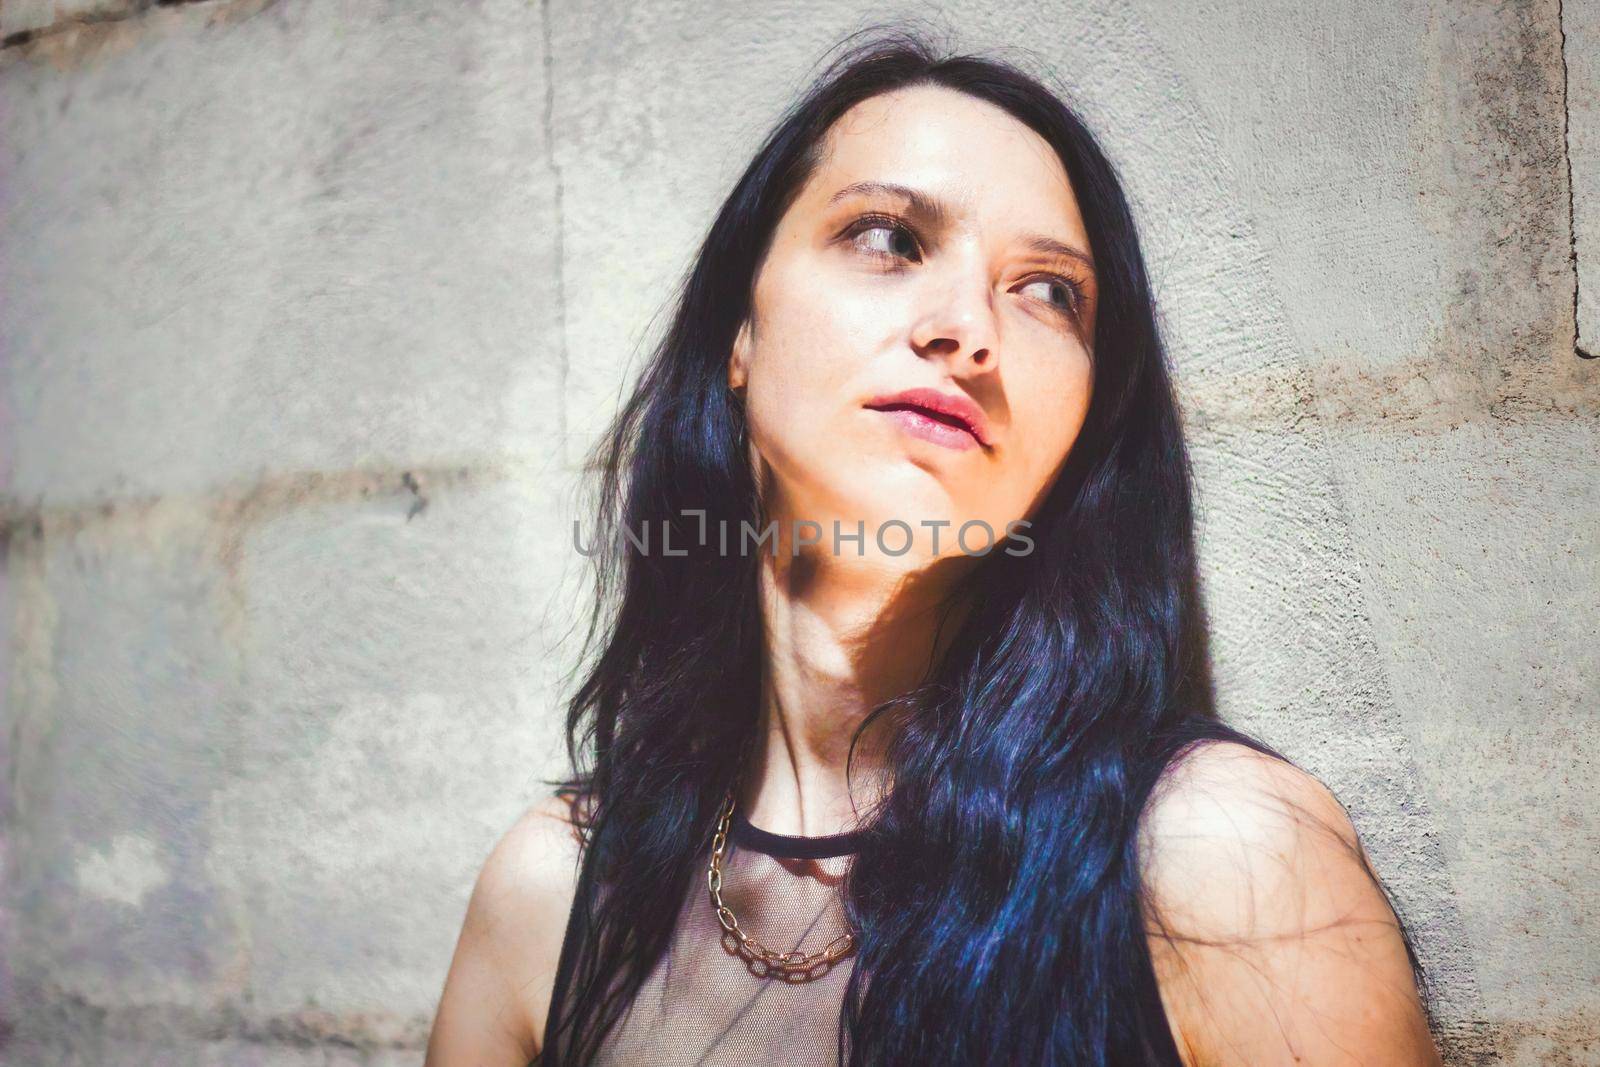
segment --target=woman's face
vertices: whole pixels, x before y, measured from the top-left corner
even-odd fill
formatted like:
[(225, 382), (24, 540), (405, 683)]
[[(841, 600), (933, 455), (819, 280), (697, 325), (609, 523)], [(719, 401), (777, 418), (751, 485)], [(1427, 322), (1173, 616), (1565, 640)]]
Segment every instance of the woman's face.
[[(948, 88), (921, 86), (876, 96), (849, 110), (829, 132), (824, 159), (781, 220), (756, 278), (751, 318), (741, 328), (729, 362), (729, 386), (744, 389), (752, 455), (770, 520), (819, 522), (830, 554), (834, 520), (850, 535), (865, 521), (865, 554), (876, 557), (875, 530), (896, 518), (912, 528), (917, 541), (904, 560), (927, 559), (937, 530), (939, 557), (961, 552), (954, 534), (964, 523), (981, 519), (1002, 539), (1009, 522), (1027, 518), (1049, 489), (1084, 421), (1090, 399), (1096, 289), (1086, 232), (1065, 170), (1046, 140), (999, 108)], [(976, 525), (967, 533), (966, 550), (981, 554), (988, 536)], [(883, 542), (898, 553), (905, 532), (890, 528)], [(963, 415), (935, 414), (940, 396)], [(856, 555), (857, 543), (846, 541), (838, 554)]]

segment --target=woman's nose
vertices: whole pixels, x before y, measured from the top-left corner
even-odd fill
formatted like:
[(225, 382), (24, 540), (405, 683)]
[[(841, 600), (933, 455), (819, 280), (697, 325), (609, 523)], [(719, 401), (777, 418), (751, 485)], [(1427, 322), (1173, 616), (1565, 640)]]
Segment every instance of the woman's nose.
[(948, 271), (941, 277), (930, 277), (925, 309), (912, 333), (912, 342), (919, 355), (954, 359), (965, 368), (989, 370), (997, 363), (998, 343), (996, 318), (991, 287), (986, 274), (970, 267)]

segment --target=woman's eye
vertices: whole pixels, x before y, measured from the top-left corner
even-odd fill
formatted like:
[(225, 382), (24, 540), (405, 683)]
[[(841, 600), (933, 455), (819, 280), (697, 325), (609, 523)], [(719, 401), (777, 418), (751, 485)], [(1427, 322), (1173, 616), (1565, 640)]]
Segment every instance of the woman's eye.
[(1023, 289), (1042, 289), (1043, 294), (1040, 299), (1069, 314), (1076, 313), (1080, 304), (1080, 295), (1077, 286), (1063, 278), (1055, 277), (1037, 278), (1029, 283)]
[(875, 255), (907, 259), (917, 256), (918, 250), (914, 236), (904, 225), (883, 219), (870, 219), (865, 221), (852, 232), (852, 240), (857, 246)]

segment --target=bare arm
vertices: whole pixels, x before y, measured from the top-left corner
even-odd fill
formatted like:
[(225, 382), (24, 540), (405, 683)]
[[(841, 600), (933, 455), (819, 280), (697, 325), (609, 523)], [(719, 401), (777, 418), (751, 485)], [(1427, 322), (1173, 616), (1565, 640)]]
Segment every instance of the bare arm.
[(477, 878), (436, 1014), (426, 1054), (425, 1067), (525, 1067), (540, 1048), (560, 949), (576, 886), (578, 850), (566, 802), (553, 796), (525, 814), (496, 845)]
[(1167, 1017), (1188, 1067), (1356, 1067), (1436, 1067), (1440, 1065), (1393, 912), (1364, 867), (1364, 854), (1347, 815), (1326, 787), (1307, 773), (1233, 743), (1212, 743), (1190, 754), (1152, 798), (1141, 839), (1142, 870), (1151, 909), (1150, 945)]

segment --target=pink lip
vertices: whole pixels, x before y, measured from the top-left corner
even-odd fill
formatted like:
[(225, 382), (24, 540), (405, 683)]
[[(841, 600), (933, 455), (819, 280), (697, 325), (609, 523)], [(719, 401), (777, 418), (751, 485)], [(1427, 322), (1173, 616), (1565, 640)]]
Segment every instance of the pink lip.
[(986, 419), (980, 407), (964, 395), (944, 393), (930, 388), (918, 388), (874, 398), (864, 406), (890, 414), (910, 434), (945, 446), (961, 449), (990, 445), (990, 438)]

